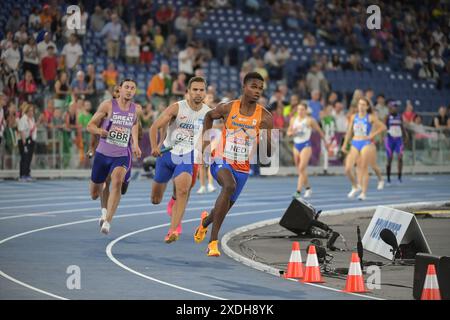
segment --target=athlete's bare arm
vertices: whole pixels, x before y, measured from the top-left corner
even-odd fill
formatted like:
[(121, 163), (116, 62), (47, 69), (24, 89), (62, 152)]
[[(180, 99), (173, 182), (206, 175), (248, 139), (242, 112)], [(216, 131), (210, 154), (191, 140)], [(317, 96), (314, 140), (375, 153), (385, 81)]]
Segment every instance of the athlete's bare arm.
[(293, 135), (294, 135), (293, 124), (295, 120), (295, 117), (291, 117), (288, 128), (287, 132), (287, 136), (289, 136), (289, 137)]
[(174, 103), (164, 110), (158, 118), (152, 125), (150, 128), (150, 141), (151, 145), (152, 155), (156, 157), (161, 156), (160, 147), (157, 140), (158, 136), (158, 131), (162, 128), (166, 128), (171, 121), (177, 117), (179, 107), (178, 103)]
[(139, 118), (142, 112), (142, 108), (140, 105), (136, 105), (136, 123), (133, 125), (132, 130), (132, 139), (133, 143), (132, 148), (134, 155), (138, 158), (142, 157), (141, 156), (141, 151), (139, 147), (139, 131), (140, 123)]
[(260, 129), (267, 131), (265, 133), (261, 135), (261, 142), (263, 149), (267, 150), (267, 156), (270, 157), (272, 156), (272, 142), (271, 137), (272, 139), (273, 119), (272, 114), (267, 110), (263, 107), (262, 117), (260, 125)]
[[(214, 120), (222, 119), (225, 121), (227, 118), (231, 110), (232, 102), (227, 102), (229, 103), (224, 103), (218, 104), (216, 108), (212, 109), (205, 114), (203, 126), (202, 137), (204, 137), (206, 132), (212, 128)], [(202, 155), (206, 149), (206, 148), (210, 143), (209, 139), (203, 139), (202, 148)]]
[(314, 118), (310, 117), (309, 120), (309, 124), (311, 128), (319, 133), (323, 141), (325, 141), (325, 135), (323, 131), (320, 127), (317, 122)]
[(112, 105), (111, 100), (107, 100), (102, 102), (92, 118), (89, 122), (87, 126), (87, 130), (92, 134), (101, 136), (102, 137), (107, 137), (108, 133), (105, 129), (101, 128), (100, 125), (103, 119), (107, 117), (111, 112), (112, 108)]
[(350, 118), (350, 119), (346, 135), (345, 134), (344, 142), (343, 142), (341, 150), (345, 153), (347, 153), (347, 145), (353, 134), (353, 124), (355, 115), (352, 115)]
[(387, 129), (386, 125), (381, 121), (380, 121), (378, 117), (372, 114), (370, 115), (369, 116), (369, 121), (371, 121), (373, 125), (374, 131), (373, 129), (369, 136), (369, 137), (371, 140), (375, 138), (375, 137), (383, 132)]

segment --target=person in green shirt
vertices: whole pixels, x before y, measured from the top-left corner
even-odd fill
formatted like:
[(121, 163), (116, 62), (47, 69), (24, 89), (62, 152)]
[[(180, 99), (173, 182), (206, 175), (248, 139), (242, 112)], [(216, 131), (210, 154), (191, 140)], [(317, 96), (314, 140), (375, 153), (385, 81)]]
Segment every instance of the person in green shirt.
[(298, 95), (295, 95), (295, 94), (291, 96), (289, 105), (284, 106), (283, 111), (283, 116), (287, 122), (288, 122), (291, 117), (295, 115), (296, 115), (297, 109), (297, 107), (300, 101)]
[[(93, 116), (91, 112), (92, 106), (90, 101), (88, 100), (84, 100), (81, 106), (80, 111), (78, 115), (78, 122), (81, 127), (82, 133), (83, 155), (84, 155), (88, 152), (90, 145), (90, 141), (91, 137), (89, 132), (87, 130), (87, 125)], [(89, 166), (89, 162), (87, 160), (85, 156), (84, 159), (84, 166)]]

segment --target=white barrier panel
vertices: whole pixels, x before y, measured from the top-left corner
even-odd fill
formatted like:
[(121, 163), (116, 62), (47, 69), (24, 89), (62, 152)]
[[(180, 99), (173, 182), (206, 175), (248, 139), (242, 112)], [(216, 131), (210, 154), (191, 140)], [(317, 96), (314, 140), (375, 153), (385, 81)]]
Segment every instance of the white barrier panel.
[(409, 243), (414, 240), (416, 246), (419, 250), (419, 252), (428, 253), (432, 253), (427, 243), (424, 235), (414, 215), (410, 213), (388, 207), (378, 206), (372, 219), (365, 233), (362, 241), (364, 249), (388, 259), (393, 260), (393, 254), (391, 251), (391, 247), (380, 238), (380, 231), (386, 228), (390, 230), (395, 234), (398, 245)]

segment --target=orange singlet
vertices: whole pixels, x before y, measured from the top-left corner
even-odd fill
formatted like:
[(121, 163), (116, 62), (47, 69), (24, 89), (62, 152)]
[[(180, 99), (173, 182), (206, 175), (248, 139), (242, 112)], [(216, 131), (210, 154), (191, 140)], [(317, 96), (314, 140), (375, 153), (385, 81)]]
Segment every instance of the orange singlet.
[(222, 130), (222, 139), (219, 144), (218, 148), (213, 153), (213, 157), (222, 157), (226, 163), (230, 164), (233, 169), (240, 172), (248, 173), (250, 169), (250, 158), (256, 150), (256, 147), (259, 141), (259, 129), (261, 121), (263, 109), (261, 105), (257, 104), (255, 111), (252, 116), (246, 116), (241, 114), (240, 111), (241, 100), (235, 100), (233, 103), (229, 114)]

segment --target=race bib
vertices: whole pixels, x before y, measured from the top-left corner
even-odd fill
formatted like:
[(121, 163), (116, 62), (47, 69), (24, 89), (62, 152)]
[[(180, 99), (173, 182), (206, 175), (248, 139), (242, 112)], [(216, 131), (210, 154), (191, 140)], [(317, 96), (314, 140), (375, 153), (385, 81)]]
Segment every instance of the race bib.
[(367, 129), (366, 124), (362, 123), (355, 123), (353, 127), (355, 137), (356, 136), (365, 136), (367, 135), (366, 132)]
[(131, 134), (131, 130), (132, 129), (119, 126), (116, 126), (113, 124), (110, 129), (108, 133), (108, 138), (107, 136), (106, 142), (110, 144), (125, 148), (129, 146), (128, 145), (130, 138)]
[(402, 132), (401, 127), (397, 126), (392, 126), (389, 128), (389, 132), (390, 136), (395, 137), (402, 137)]
[(230, 139), (226, 141), (224, 153), (226, 158), (237, 162), (245, 162), (249, 160), (249, 156), (250, 144), (248, 140), (244, 139), (234, 138), (236, 139)]

